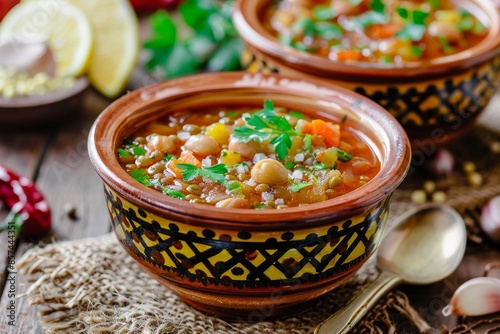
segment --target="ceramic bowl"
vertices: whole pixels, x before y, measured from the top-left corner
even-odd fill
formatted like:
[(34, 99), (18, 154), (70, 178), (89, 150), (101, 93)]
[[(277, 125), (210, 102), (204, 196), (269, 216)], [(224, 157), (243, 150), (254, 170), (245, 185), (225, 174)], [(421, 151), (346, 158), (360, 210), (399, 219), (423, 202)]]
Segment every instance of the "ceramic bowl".
[(452, 0), (458, 4), (464, 4), (491, 28), (487, 36), (479, 45), (459, 53), (425, 62), (411, 62), (399, 66), (357, 62), (336, 62), (326, 58), (299, 51), (283, 45), (269, 32), (263, 27), (263, 14), (276, 2), (269, 0), (238, 0), (235, 6), (234, 23), (237, 30), (246, 43), (247, 49), (242, 58), (245, 68), (253, 72), (272, 72), (304, 77), (314, 77), (349, 88), (373, 100), (389, 111), (403, 126), (411, 140), (413, 149), (433, 153), (437, 147), (456, 138), (471, 128), (480, 113), (488, 103), (495, 91), (500, 75), (500, 16), (498, 8), (493, 0)]
[[(172, 80), (133, 91), (114, 102), (97, 118), (91, 130), (88, 143), (91, 162), (104, 183), (105, 196), (115, 234), (122, 246), (148, 274), (169, 288), (188, 304), (209, 313), (232, 319), (258, 320), (296, 313), (322, 295), (338, 286), (357, 271), (376, 249), (387, 218), (392, 193), (405, 176), (410, 162), (410, 148), (408, 139), (399, 123), (384, 109), (360, 95), (339, 87), (314, 80), (299, 80), (277, 75), (235, 73), (205, 74)], [(347, 115), (346, 125), (364, 133), (363, 137), (381, 161), (381, 170), (371, 181), (359, 188), (336, 199), (309, 205), (278, 210), (225, 209), (182, 201), (166, 196), (135, 181), (120, 167), (116, 152), (123, 138), (144, 124), (180, 109), (221, 106), (260, 107), (264, 99), (270, 99), (277, 105), (338, 120)]]

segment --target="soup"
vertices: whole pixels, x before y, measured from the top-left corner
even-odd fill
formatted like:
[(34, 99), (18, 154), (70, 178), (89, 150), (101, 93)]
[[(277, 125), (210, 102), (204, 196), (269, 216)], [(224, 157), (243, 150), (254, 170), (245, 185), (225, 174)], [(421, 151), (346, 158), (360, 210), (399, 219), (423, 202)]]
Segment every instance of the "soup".
[(282, 209), (319, 202), (334, 198), (360, 187), (374, 177), (380, 169), (380, 162), (360, 134), (345, 126), (343, 121), (335, 122), (325, 119), (311, 118), (305, 113), (274, 106), (273, 101), (265, 101), (263, 109), (249, 109), (215, 108), (181, 110), (148, 124), (125, 138), (117, 153), (120, 164), (134, 179), (169, 196), (194, 203), (201, 203), (223, 208)]
[(267, 13), (263, 21), (269, 30), (284, 44), (299, 50), (326, 57), (334, 61), (345, 61), (368, 62), (392, 64), (433, 59), (457, 53), (472, 47), (485, 38), (487, 34), (487, 24), (481, 21), (465, 8), (455, 6), (450, 0), (414, 0), (410, 1), (366, 0), (282, 0)]

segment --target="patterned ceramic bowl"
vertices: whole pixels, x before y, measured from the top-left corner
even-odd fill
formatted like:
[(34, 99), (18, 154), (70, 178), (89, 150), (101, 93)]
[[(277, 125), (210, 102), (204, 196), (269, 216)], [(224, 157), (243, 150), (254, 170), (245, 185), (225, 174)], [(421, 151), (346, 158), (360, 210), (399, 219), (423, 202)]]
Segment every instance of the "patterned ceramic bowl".
[[(376, 249), (387, 218), (391, 194), (405, 176), (410, 162), (410, 148), (408, 139), (400, 125), (387, 111), (360, 95), (336, 86), (313, 80), (298, 80), (276, 75), (227, 73), (199, 75), (168, 81), (131, 92), (110, 105), (97, 119), (89, 136), (90, 159), (104, 183), (105, 195), (115, 233), (122, 246), (141, 266), (148, 274), (172, 290), (187, 303), (206, 312), (228, 318), (247, 320), (258, 320), (297, 312), (320, 296), (333, 289), (355, 273)], [(301, 111), (313, 110), (318, 115), (340, 119), (347, 114), (346, 124), (363, 133), (363, 137), (380, 160), (382, 169), (374, 178), (360, 188), (334, 199), (319, 203), (281, 210), (221, 209), (210, 205), (189, 203), (166, 196), (135, 181), (119, 164), (116, 152), (123, 138), (147, 122), (186, 107), (234, 105), (244, 107), (261, 105), (264, 99), (271, 99), (275, 104)]]
[(375, 101), (391, 113), (403, 126), (411, 140), (413, 149), (432, 154), (438, 146), (452, 140), (471, 128), (475, 120), (487, 104), (495, 91), (500, 77), (500, 17), (499, 10), (494, 0), (453, 0), (454, 3), (465, 5), (490, 28), (485, 39), (477, 45), (462, 52), (424, 62), (412, 62), (398, 66), (361, 62), (334, 62), (325, 57), (311, 55), (283, 45), (268, 31), (264, 28), (263, 19), (264, 15), (275, 2), (270, 0), (241, 0), (236, 3), (234, 23), (239, 33), (246, 43), (247, 49), (242, 58), (245, 67), (252, 72), (271, 72), (304, 77), (315, 77), (340, 85), (357, 92)]

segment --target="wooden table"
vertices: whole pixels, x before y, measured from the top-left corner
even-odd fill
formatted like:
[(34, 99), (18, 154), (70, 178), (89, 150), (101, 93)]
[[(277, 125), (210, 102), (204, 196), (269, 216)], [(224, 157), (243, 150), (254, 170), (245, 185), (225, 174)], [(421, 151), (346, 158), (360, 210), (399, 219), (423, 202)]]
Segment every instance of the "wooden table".
[[(106, 224), (109, 219), (103, 195), (102, 183), (92, 167), (87, 154), (87, 138), (90, 127), (97, 116), (111, 101), (104, 98), (90, 88), (86, 93), (82, 112), (74, 115), (60, 126), (47, 130), (40, 129), (32, 131), (3, 130), (0, 134), (0, 162), (21, 174), (33, 179), (45, 195), (51, 207), (53, 220), (53, 230), (50, 236), (41, 241), (46, 243), (64, 240), (73, 240), (101, 235), (110, 232), (110, 224)], [(493, 260), (500, 260), (500, 248), (475, 246), (468, 250), (468, 254), (459, 270), (445, 281), (425, 287), (406, 286), (402, 288), (409, 296), (416, 310), (430, 323), (438, 328), (443, 323), (451, 327), (457, 323), (457, 318), (453, 317), (444, 320), (440, 314), (442, 308), (447, 302), (456, 287), (467, 278), (481, 275), (481, 265)], [(16, 315), (15, 326), (9, 326), (5, 314), (8, 305), (14, 300), (9, 292), (10, 284), (6, 284), (7, 233), (0, 233), (0, 287), (3, 291), (0, 304), (0, 333), (21, 334), (41, 333), (41, 328), (37, 318), (37, 309), (29, 306), (25, 298), (15, 299)], [(25, 251), (38, 243), (23, 239), (18, 244), (15, 260), (19, 260)], [(143, 72), (137, 71), (131, 81), (140, 83), (131, 89), (152, 81)], [(26, 289), (21, 276), (15, 275), (15, 296), (21, 295)], [(76, 211), (76, 218), (68, 214), (68, 207), (73, 207)], [(6, 215), (6, 209), (0, 212), (0, 219)], [(494, 107), (499, 103), (491, 103), (489, 109)], [(497, 96), (496, 101), (500, 102)]]

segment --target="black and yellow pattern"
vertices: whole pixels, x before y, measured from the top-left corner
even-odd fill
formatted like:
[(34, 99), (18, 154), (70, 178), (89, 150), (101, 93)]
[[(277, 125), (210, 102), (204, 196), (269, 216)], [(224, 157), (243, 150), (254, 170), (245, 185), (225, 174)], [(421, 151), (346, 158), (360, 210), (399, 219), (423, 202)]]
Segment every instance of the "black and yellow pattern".
[(188, 223), (168, 220), (149, 212), (145, 211), (120, 197), (109, 188), (105, 186), (105, 192), (114, 230), (123, 247), (135, 256), (164, 271), (204, 285), (239, 288), (262, 288), (288, 286), (300, 283), (316, 283), (343, 273), (351, 272), (350, 268), (361, 264), (373, 253), (381, 237), (382, 227), (387, 219), (390, 197), (373, 206), (367, 213), (342, 222), (335, 221), (327, 222), (321, 226), (299, 230), (277, 230), (273, 231), (214, 229), (195, 226)]
[[(500, 77), (500, 55), (489, 61), (465, 70), (458, 70), (452, 74), (430, 79), (406, 83), (396, 83), (392, 81), (372, 83), (367, 82), (341, 81), (329, 77), (326, 71), (325, 76), (317, 78), (348, 88), (369, 98), (379, 104), (391, 113), (404, 127), (411, 140), (447, 135), (451, 137), (470, 126), (472, 122), (487, 105), (497, 88)], [(306, 72), (300, 72), (280, 62), (269, 59), (258, 52), (253, 52), (246, 50), (243, 54), (241, 60), (245, 69), (251, 72), (267, 73), (271, 72), (304, 77), (314, 77)]]

